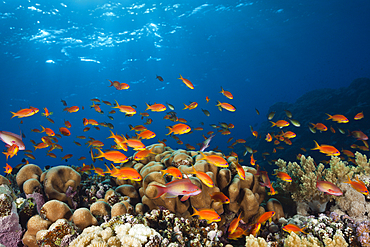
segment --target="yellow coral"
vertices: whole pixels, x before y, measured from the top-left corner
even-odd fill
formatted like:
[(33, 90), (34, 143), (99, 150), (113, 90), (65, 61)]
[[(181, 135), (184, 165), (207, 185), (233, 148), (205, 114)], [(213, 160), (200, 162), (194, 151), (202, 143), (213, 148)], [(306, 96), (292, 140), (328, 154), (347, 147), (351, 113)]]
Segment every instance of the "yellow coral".
[(300, 237), (296, 234), (293, 232), (291, 232), (291, 234), (285, 238), (284, 243), (284, 247), (320, 247), (320, 244), (318, 239), (309, 235), (307, 238), (304, 236)]
[(328, 238), (324, 238), (324, 240), (323, 241), (326, 247), (347, 247), (348, 245), (348, 244), (345, 239), (344, 239), (342, 235), (338, 234), (335, 234), (333, 237), (333, 239)]
[(250, 236), (246, 236), (246, 245), (244, 246), (249, 247), (267, 247), (268, 245), (266, 241), (262, 238), (258, 237), (259, 238), (256, 238), (252, 235), (248, 235)]

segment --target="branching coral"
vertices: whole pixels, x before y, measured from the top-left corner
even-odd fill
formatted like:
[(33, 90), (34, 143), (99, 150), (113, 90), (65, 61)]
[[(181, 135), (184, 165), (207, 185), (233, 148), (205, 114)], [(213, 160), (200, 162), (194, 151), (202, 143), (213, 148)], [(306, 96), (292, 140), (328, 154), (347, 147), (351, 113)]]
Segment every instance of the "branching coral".
[(289, 162), (288, 164), (280, 159), (275, 163), (280, 167), (274, 171), (287, 172), (292, 178), (292, 183), (287, 183), (279, 179), (277, 182), (284, 191), (290, 192), (293, 200), (299, 203), (304, 202), (308, 202), (310, 207), (312, 210), (322, 212), (325, 208), (327, 202), (333, 200), (338, 200), (338, 197), (321, 192), (316, 187), (317, 180), (329, 181), (337, 186), (346, 181), (348, 176), (352, 177), (355, 174), (366, 174), (370, 172), (370, 166), (365, 156), (357, 152), (356, 157), (357, 167), (350, 165), (345, 161), (341, 161), (340, 157), (332, 157), (329, 164), (331, 167), (327, 168), (321, 163), (316, 166), (314, 160), (310, 157), (301, 156), (300, 165), (295, 162)]

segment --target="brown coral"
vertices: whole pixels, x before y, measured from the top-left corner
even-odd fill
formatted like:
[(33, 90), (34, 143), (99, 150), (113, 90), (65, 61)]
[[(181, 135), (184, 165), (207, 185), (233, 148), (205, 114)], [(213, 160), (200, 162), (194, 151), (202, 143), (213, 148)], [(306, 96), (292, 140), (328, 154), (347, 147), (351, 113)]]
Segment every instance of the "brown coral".
[(73, 213), (72, 220), (74, 224), (78, 227), (83, 230), (84, 229), (87, 227), (94, 225), (98, 225), (98, 221), (96, 219), (87, 208), (79, 208)]
[(41, 177), (42, 172), (41, 168), (36, 165), (32, 164), (27, 164), (29, 165), (26, 165), (19, 170), (16, 176), (16, 181), (19, 188), (23, 189), (23, 183), (29, 179), (34, 178), (32, 179), (40, 180), (40, 175)]
[(44, 189), (45, 193), (49, 199), (56, 199), (60, 201), (68, 203), (69, 207), (74, 207), (74, 203), (71, 198), (66, 195), (67, 189), (71, 186), (72, 191), (76, 191), (81, 181), (81, 175), (72, 168), (67, 166), (57, 166), (59, 167), (54, 167), (49, 170), (45, 176), (44, 185)]

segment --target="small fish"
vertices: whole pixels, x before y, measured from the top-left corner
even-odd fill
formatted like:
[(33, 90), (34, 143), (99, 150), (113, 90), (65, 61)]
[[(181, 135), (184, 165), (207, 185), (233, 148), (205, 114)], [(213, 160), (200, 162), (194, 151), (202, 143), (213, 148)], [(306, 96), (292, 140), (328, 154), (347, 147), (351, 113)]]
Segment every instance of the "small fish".
[(166, 108), (163, 104), (159, 104), (155, 103), (156, 104), (149, 105), (146, 103), (147, 108), (146, 109), (146, 110), (150, 110), (154, 112), (161, 112), (166, 110)]
[(60, 131), (62, 135), (66, 136), (70, 136), (71, 134), (71, 133), (68, 129), (64, 127), (60, 127), (59, 130)]
[(222, 103), (219, 101), (217, 101), (218, 103), (216, 106), (220, 107), (226, 110), (231, 112), (235, 112), (236, 110), (236, 108), (232, 105), (228, 103)]
[(72, 154), (68, 154), (64, 156), (61, 158), (61, 159), (66, 161), (74, 155)]
[(337, 186), (330, 182), (326, 181), (321, 181), (317, 180), (316, 186), (319, 191), (326, 193), (330, 195), (340, 196), (344, 194), (343, 193)]
[(215, 166), (224, 168), (229, 167), (229, 165), (227, 161), (222, 157), (221, 156), (212, 154), (213, 155), (206, 155), (202, 152), (200, 152), (202, 158), (198, 160), (205, 160), (209, 163), (215, 165)]
[(195, 174), (197, 178), (203, 182), (206, 186), (210, 187), (214, 187), (214, 184), (212, 180), (209, 176), (209, 175), (204, 172), (198, 171), (196, 170), (194, 166), (193, 167), (192, 165), (193, 171), (188, 173), (193, 174)]
[(284, 110), (286, 114), (286, 115), (289, 119), (292, 118), (292, 113), (288, 110)]
[(172, 104), (166, 103), (169, 109), (173, 111), (175, 110), (175, 108)]
[(53, 112), (49, 112), (49, 111), (45, 106), (44, 110), (45, 112), (40, 115), (47, 117), (48, 117), (53, 114)]
[(7, 162), (5, 168), (4, 166), (5, 170), (4, 172), (7, 174), (11, 174), (11, 173), (13, 169)]
[(256, 107), (255, 110), (258, 116), (259, 114), (260, 116), (260, 113), (258, 109)]
[(156, 74), (156, 79), (157, 79), (161, 82), (165, 81), (164, 80), (161, 76), (157, 75)]
[(67, 104), (65, 100), (61, 100), (61, 101), (63, 105), (63, 106), (67, 106)]
[(274, 174), (271, 175), (276, 175), (276, 176), (284, 181), (288, 182), (292, 182), (292, 178), (285, 172), (277, 172)]
[(241, 213), (239, 213), (238, 217), (233, 219), (230, 224), (228, 230), (228, 234), (233, 234), (239, 225), (239, 223), (241, 219)]
[(271, 221), (270, 222), (272, 221), (272, 217), (276, 214), (275, 213), (274, 211), (269, 211), (264, 213), (257, 219), (257, 223), (259, 223), (263, 224), (267, 221)]
[(344, 115), (340, 115), (340, 114), (333, 115), (333, 116), (326, 113), (326, 115), (328, 115), (328, 118), (326, 120), (332, 119), (331, 120), (336, 122), (339, 123), (348, 123), (349, 121)]
[(272, 120), (275, 115), (275, 111), (273, 111), (269, 113), (268, 116), (268, 120)]
[(358, 140), (368, 140), (368, 136), (361, 131), (349, 131), (348, 129), (349, 135), (347, 136), (351, 136), (357, 139)]
[(131, 106), (123, 105), (119, 105), (117, 101), (115, 99), (116, 104), (117, 105), (111, 108), (115, 108), (119, 109), (120, 112), (125, 113), (126, 117), (128, 115), (132, 115), (136, 114), (136, 110)]
[(180, 78), (177, 79), (181, 79), (186, 86), (191, 89), (194, 89), (194, 86), (193, 85), (189, 80), (182, 77), (180, 73)]
[(273, 124), (272, 125), (271, 127), (272, 127), (276, 126), (280, 128), (286, 127), (290, 125), (289, 122), (288, 122), (284, 120), (279, 120), (276, 122), (269, 121)]
[(363, 118), (364, 118), (364, 116), (363, 112), (359, 112), (361, 113), (356, 114), (354, 118), (354, 120), (359, 120)]
[(228, 204), (230, 203), (230, 199), (221, 192), (215, 192), (209, 195), (212, 197), (210, 198), (217, 202), (221, 202), (223, 204)]
[(212, 207), (212, 209), (203, 209), (198, 211), (198, 210), (193, 207), (194, 213), (190, 216), (199, 216), (199, 219), (204, 219), (208, 222), (206, 223), (209, 224), (213, 222), (217, 222), (221, 221), (221, 218)]
[(353, 189), (354, 189), (359, 192), (365, 195), (368, 195), (369, 193), (369, 191), (368, 191), (366, 186), (365, 183), (357, 178), (357, 181), (352, 181), (348, 175), (348, 181), (343, 183), (347, 183), (351, 185)]
[(202, 109), (202, 111), (208, 118), (210, 116), (210, 112), (207, 110)]
[(300, 127), (300, 122), (297, 120), (292, 119), (290, 118), (289, 120), (292, 124), (293, 125), (296, 127)]
[(183, 177), (181, 172), (178, 168), (174, 167), (169, 167), (165, 170), (161, 170), (162, 176), (165, 176), (163, 175), (168, 174), (178, 179), (182, 179)]
[(192, 102), (188, 105), (187, 105), (184, 103), (185, 108), (184, 106), (183, 110), (187, 109), (191, 110), (196, 108), (198, 105), (198, 103), (196, 102)]
[(202, 152), (207, 148), (208, 148), (210, 143), (212, 139), (215, 135), (212, 135), (206, 139), (202, 144), (200, 150)]
[(228, 91), (225, 91), (221, 86), (221, 92), (219, 92), (223, 94), (223, 95), (229, 99), (233, 99), (233, 95)]
[(253, 156), (253, 154), (252, 152), (250, 159), (250, 164), (254, 166), (256, 165), (256, 161)]
[(323, 132), (321, 131), (326, 131), (328, 130), (327, 126), (321, 123), (313, 124), (315, 123), (309, 123), (311, 124), (313, 128), (315, 128), (320, 131)]
[(172, 198), (176, 197), (180, 195), (184, 195), (183, 196), (180, 201), (186, 201), (190, 196), (197, 195), (201, 193), (201, 189), (190, 181), (189, 177), (184, 179), (180, 179), (176, 180), (170, 182), (165, 185), (155, 185), (157, 184), (151, 185), (157, 188), (157, 195), (153, 199), (159, 198), (161, 196), (166, 193), (166, 198)]
[(21, 118), (33, 116), (35, 114), (39, 111), (39, 109), (32, 107), (28, 108), (22, 109), (16, 112), (10, 112), (13, 114), (11, 118), (16, 117)]
[(206, 103), (208, 103), (210, 99), (208, 98), (210, 97), (206, 96)]
[(340, 153), (334, 146), (322, 144), (321, 147), (314, 139), (315, 145), (316, 146), (312, 149), (310, 150), (318, 150), (322, 153), (326, 154), (328, 156), (339, 156), (340, 154)]
[(171, 127), (172, 126), (167, 126), (168, 130), (169, 128), (169, 133), (165, 135), (170, 135), (172, 133), (178, 135), (184, 134), (190, 132), (191, 130), (191, 129), (188, 125), (181, 123), (174, 125)]
[(79, 111), (79, 107), (77, 106), (70, 106), (72, 107), (67, 107), (62, 111), (66, 111), (70, 113), (74, 113), (78, 111)]
[(272, 137), (269, 132), (266, 136), (265, 140), (268, 142), (271, 142), (272, 141)]
[(115, 163), (124, 163), (128, 161), (128, 159), (124, 154), (119, 151), (116, 150), (108, 151), (104, 153), (98, 148), (97, 149), (99, 153), (98, 156), (95, 156), (94, 159), (103, 158), (104, 158)]
[(289, 233), (293, 232), (296, 233), (301, 232), (305, 234), (309, 234), (303, 230), (307, 227), (300, 228), (299, 226), (298, 226), (294, 224), (287, 224), (289, 225), (285, 225), (282, 229), (287, 232)]
[(137, 135), (138, 138), (143, 139), (150, 139), (155, 137), (156, 135), (155, 133), (149, 130), (145, 130), (141, 132)]

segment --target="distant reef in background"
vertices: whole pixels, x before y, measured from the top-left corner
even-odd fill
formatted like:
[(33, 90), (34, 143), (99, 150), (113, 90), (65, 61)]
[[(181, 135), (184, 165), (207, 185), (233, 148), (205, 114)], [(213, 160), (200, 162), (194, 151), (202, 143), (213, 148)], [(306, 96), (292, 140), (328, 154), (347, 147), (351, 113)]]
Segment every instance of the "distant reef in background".
[[(276, 127), (272, 127), (266, 116), (266, 121), (261, 124), (258, 131), (259, 135), (257, 139), (252, 136), (246, 139), (245, 145), (257, 151), (254, 155), (260, 165), (267, 165), (267, 161), (274, 160), (280, 158), (289, 161), (295, 161), (297, 154), (303, 154), (307, 156), (312, 156), (317, 160), (328, 160), (328, 157), (316, 151), (310, 150), (315, 147), (314, 140), (321, 144), (333, 145), (340, 151), (343, 149), (350, 149), (351, 144), (364, 145), (363, 143), (348, 135), (348, 131), (360, 130), (369, 136), (370, 130), (370, 78), (357, 78), (348, 87), (344, 87), (337, 89), (331, 89), (327, 88), (314, 90), (306, 93), (298, 99), (295, 103), (277, 102), (269, 108), (269, 112), (276, 112), (274, 117), (271, 121), (275, 122), (282, 119), (289, 121), (284, 109), (292, 112), (292, 119), (299, 120), (301, 127), (296, 127), (291, 124), (287, 127), (280, 129)], [(298, 135), (292, 140), (292, 145), (288, 145), (282, 142), (278, 145), (274, 145), (273, 141), (269, 143), (265, 139), (267, 133), (273, 133), (278, 134), (281, 130), (285, 131), (289, 130), (294, 132)], [(349, 119), (349, 123), (337, 123), (327, 119), (327, 114), (333, 115), (338, 114), (342, 114)], [(309, 129), (310, 123), (323, 123), (328, 127), (328, 131), (312, 133)], [(241, 158), (246, 148), (238, 143), (234, 150)], [(354, 120), (354, 116), (359, 112), (363, 112), (365, 117), (360, 120)], [(283, 146), (282, 150), (277, 149), (276, 153), (271, 152), (278, 146)], [(263, 152), (267, 152), (271, 155), (266, 155), (265, 161), (262, 156)], [(338, 128), (345, 130), (346, 134), (341, 134)], [(249, 154), (244, 158), (245, 162), (249, 162)], [(334, 127), (335, 133), (330, 132), (330, 126)], [(304, 148), (308, 151), (305, 152), (300, 148)], [(352, 149), (352, 152), (357, 151)]]

